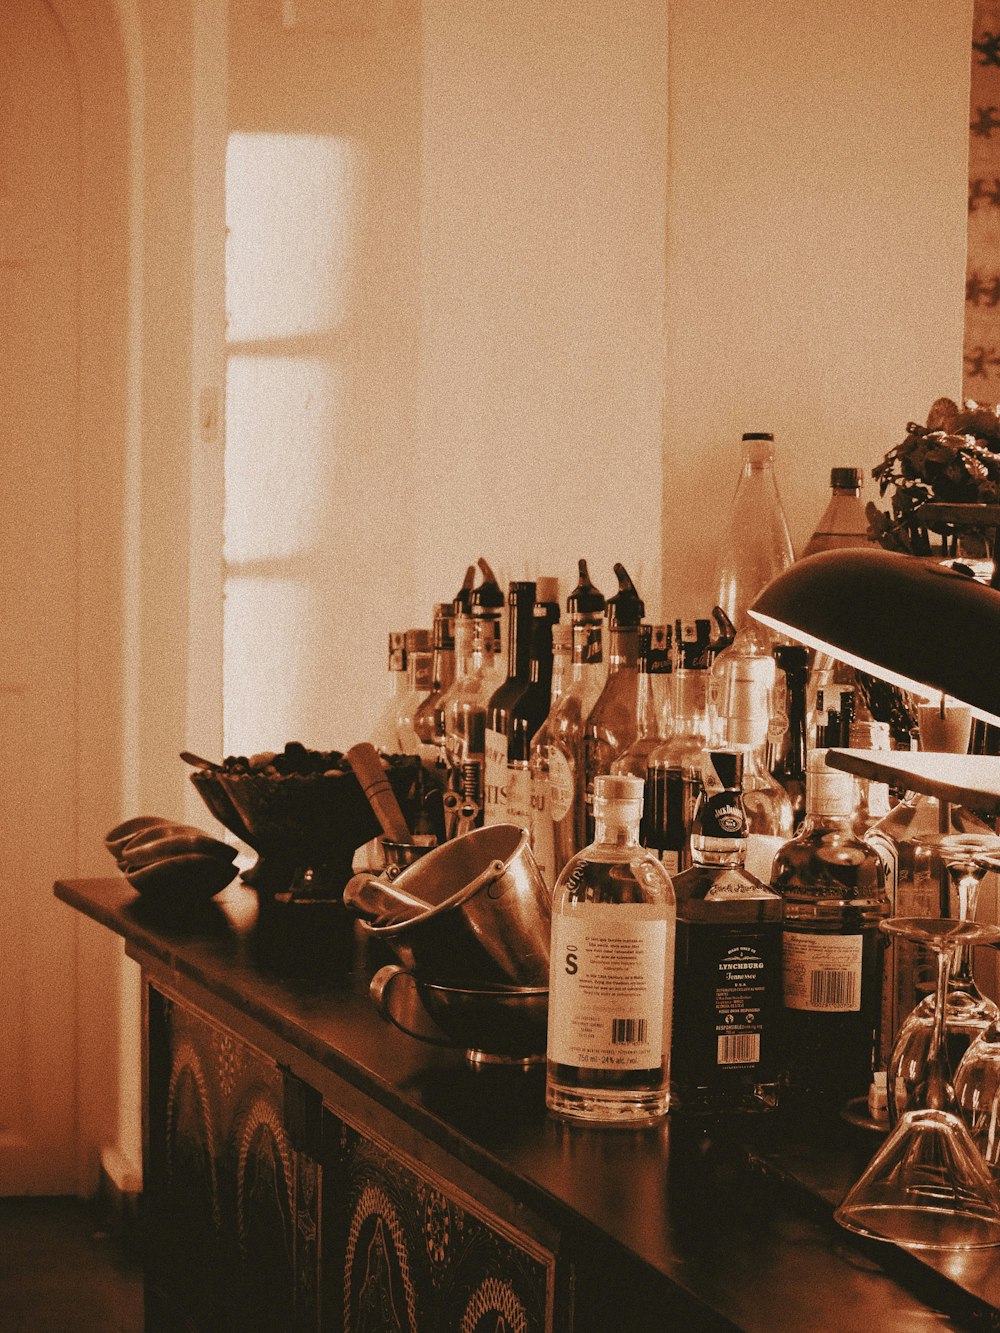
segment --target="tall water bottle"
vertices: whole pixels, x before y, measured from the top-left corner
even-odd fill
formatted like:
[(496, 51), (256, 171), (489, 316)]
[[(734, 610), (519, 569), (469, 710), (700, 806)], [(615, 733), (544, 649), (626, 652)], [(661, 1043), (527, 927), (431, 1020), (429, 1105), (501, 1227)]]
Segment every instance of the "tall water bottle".
[(742, 464), (736, 490), (723, 533), (716, 561), (715, 600), (739, 631), (749, 624), (757, 634), (765, 634), (763, 628), (747, 618), (747, 611), (763, 588), (774, 578), (794, 562), (794, 553), (787, 521), (778, 491), (774, 468), (775, 451), (773, 434), (765, 432), (749, 432), (742, 435)]

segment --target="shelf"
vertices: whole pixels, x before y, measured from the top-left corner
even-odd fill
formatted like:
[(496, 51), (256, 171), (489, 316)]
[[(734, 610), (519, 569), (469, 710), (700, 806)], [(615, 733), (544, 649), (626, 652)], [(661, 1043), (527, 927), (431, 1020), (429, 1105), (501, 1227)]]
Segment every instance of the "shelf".
[(1000, 816), (1000, 757), (994, 756), (949, 754), (921, 751), (882, 751), (830, 749), (827, 754), (827, 764), (860, 777), (882, 781), (920, 793), (935, 796), (987, 816)]

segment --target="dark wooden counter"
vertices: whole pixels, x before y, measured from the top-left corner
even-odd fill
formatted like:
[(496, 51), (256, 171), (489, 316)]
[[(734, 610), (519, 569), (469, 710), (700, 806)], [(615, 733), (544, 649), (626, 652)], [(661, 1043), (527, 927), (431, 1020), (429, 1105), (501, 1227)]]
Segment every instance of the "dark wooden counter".
[(888, 1246), (859, 1242), (834, 1224), (831, 1211), (873, 1153), (879, 1138), (832, 1115), (807, 1125), (782, 1115), (722, 1123), (669, 1119), (655, 1131), (607, 1131), (567, 1126), (545, 1115), (541, 1070), (470, 1069), (460, 1053), (426, 1047), (383, 1022), (366, 994), (374, 965), (359, 931), (341, 920), (325, 940), (313, 930), (307, 936), (322, 966), (291, 966), (280, 927), (259, 920), (256, 896), (244, 887), (231, 886), (193, 919), (170, 919), (140, 900), (123, 878), (57, 882), (56, 897), (120, 935), (146, 975), (232, 1020), (234, 1016), (291, 1051), (290, 1065), (326, 1096), (355, 1096), (410, 1128), (456, 1165), (468, 1193), (470, 1179), (546, 1222), (556, 1235), (574, 1237), (574, 1254), (592, 1254), (606, 1276), (594, 1285), (622, 1315), (616, 1327), (637, 1327), (659, 1309), (679, 1312), (674, 1327), (775, 1330), (901, 1330), (1000, 1326), (1000, 1250), (923, 1259)]

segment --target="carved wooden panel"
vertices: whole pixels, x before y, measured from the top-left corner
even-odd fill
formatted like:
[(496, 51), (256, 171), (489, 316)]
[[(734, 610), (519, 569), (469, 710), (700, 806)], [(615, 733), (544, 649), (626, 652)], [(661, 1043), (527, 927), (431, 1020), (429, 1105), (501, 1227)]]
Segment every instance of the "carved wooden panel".
[(554, 1256), (414, 1161), (327, 1111), (324, 1122), (324, 1264), (323, 1327), (350, 1333), (415, 1333), (438, 1329), (443, 1333), (542, 1333), (553, 1328)]

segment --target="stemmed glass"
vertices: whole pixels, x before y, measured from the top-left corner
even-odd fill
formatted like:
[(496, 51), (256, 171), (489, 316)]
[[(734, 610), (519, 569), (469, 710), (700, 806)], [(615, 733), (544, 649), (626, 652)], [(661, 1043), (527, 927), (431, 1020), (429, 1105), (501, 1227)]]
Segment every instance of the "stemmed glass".
[(905, 1110), (872, 1162), (835, 1213), (836, 1220), (846, 1228), (874, 1239), (887, 1240), (916, 1249), (976, 1249), (1000, 1245), (1000, 1192), (962, 1119), (956, 1112), (955, 1091), (950, 1080), (945, 1043), (945, 1024), (950, 970), (956, 946), (1000, 945), (1000, 928), (956, 919), (892, 918), (880, 924), (887, 933), (926, 944), (937, 956), (935, 1008), (923, 1087), (924, 1108)]
[[(923, 1108), (928, 1052), (931, 1044), (936, 1002), (933, 992), (920, 1001), (902, 1025), (893, 1046), (887, 1076), (890, 1127), (904, 1111)], [(981, 994), (973, 978), (970, 945), (958, 946), (950, 975), (945, 1016), (946, 1055), (953, 1071), (969, 1045), (1000, 1018), (1000, 1010), (994, 1002)], [(979, 888), (988, 868), (988, 854), (1000, 852), (1000, 836), (973, 834), (947, 834), (922, 839), (920, 843), (931, 847), (945, 865), (960, 920), (975, 922)]]
[[(1000, 1175), (1000, 1018), (995, 1018), (986, 1030), (980, 1033), (966, 1050), (957, 1066), (954, 1083), (957, 1104), (973, 1139), (995, 1177)], [(977, 862), (983, 870), (1000, 870), (1000, 855), (982, 855)]]

